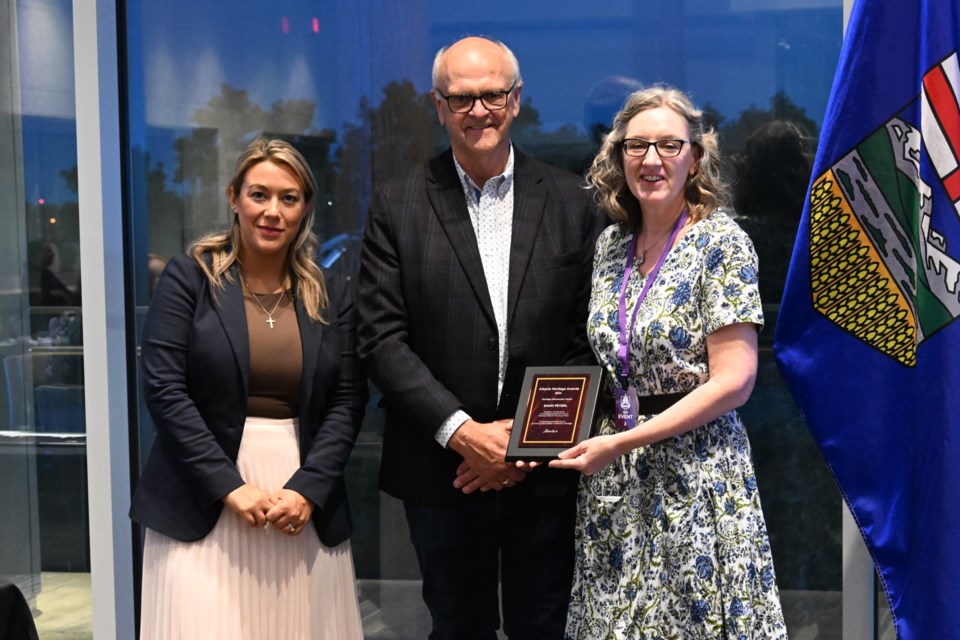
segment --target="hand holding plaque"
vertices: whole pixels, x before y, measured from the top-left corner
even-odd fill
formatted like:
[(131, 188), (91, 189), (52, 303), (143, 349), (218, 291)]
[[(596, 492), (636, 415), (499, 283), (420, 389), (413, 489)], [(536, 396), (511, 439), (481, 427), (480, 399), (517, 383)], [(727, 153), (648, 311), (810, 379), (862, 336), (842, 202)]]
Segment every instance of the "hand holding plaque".
[(602, 368), (598, 366), (564, 366), (560, 367), (527, 367), (525, 374), (518, 407), (505, 460), (510, 461), (532, 461), (553, 459), (562, 451), (588, 438), (590, 434), (602, 379)]

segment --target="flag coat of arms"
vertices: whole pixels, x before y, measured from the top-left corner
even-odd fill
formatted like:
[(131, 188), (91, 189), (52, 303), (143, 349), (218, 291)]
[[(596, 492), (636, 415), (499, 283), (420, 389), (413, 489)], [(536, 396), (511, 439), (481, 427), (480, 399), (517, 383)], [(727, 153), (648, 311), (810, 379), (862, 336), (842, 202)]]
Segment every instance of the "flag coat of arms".
[(864, 537), (889, 603), (899, 640), (960, 639), (960, 321), (960, 18), (958, 0), (855, 0), (826, 114), (809, 191), (780, 310), (774, 348), (782, 373)]

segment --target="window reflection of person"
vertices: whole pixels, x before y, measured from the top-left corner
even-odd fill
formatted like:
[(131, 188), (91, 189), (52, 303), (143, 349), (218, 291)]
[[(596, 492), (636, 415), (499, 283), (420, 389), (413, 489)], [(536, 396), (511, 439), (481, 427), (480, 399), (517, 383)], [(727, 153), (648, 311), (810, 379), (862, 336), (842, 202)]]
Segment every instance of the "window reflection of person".
[(733, 159), (736, 176), (734, 184), (734, 205), (739, 223), (752, 239), (759, 258), (761, 298), (767, 303), (776, 304), (781, 299), (797, 230), (804, 205), (812, 170), (812, 157), (807, 135), (800, 127), (789, 121), (774, 120), (759, 127), (747, 140), (744, 153)]
[(61, 279), (59, 275), (60, 267), (60, 257), (58, 248), (52, 241), (37, 241), (31, 247), (33, 272), (30, 280), (34, 280), (38, 295), (32, 295), (31, 304), (38, 306), (67, 306), (79, 304), (79, 294), (71, 290)]
[(148, 289), (151, 297), (155, 291), (161, 275), (166, 265), (166, 261), (162, 256), (152, 253), (148, 253), (147, 260), (147, 265), (149, 281), (149, 285)]
[(231, 229), (199, 239), (189, 255), (172, 258), (160, 279), (145, 320), (142, 344), (144, 398), (157, 429), (157, 438), (132, 499), (131, 518), (147, 528), (143, 564), (141, 638), (362, 638), (349, 536), (351, 532), (343, 470), (359, 430), (366, 392), (355, 361), (355, 306), (345, 279), (319, 269), (312, 259), (318, 244), (311, 231), (316, 183), (304, 158), (289, 143), (261, 140), (252, 142), (240, 157), (227, 193), (233, 213)]
[(576, 568), (566, 632), (568, 638), (637, 638), (641, 630), (654, 630), (665, 638), (738, 637), (787, 638), (774, 576), (770, 547), (758, 496), (746, 430), (735, 410), (747, 400), (753, 388), (758, 356), (757, 331), (764, 321), (756, 281), (756, 259), (749, 238), (721, 208), (726, 194), (720, 179), (717, 135), (703, 126), (702, 114), (681, 91), (659, 85), (632, 94), (614, 120), (588, 175), (602, 205), (616, 222), (597, 241), (587, 331), (596, 356), (609, 373), (619, 397), (636, 395), (635, 426), (617, 425), (613, 403), (603, 411), (597, 435), (565, 451), (549, 466), (582, 471), (578, 503)]

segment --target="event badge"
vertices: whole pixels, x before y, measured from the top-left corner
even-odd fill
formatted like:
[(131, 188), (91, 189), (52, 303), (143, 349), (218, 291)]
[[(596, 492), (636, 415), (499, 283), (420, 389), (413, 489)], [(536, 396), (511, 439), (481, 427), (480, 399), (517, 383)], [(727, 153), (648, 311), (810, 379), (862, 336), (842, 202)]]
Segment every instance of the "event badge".
[(615, 426), (619, 431), (623, 431), (634, 428), (637, 424), (638, 410), (638, 405), (636, 389), (632, 387), (627, 389), (615, 388)]

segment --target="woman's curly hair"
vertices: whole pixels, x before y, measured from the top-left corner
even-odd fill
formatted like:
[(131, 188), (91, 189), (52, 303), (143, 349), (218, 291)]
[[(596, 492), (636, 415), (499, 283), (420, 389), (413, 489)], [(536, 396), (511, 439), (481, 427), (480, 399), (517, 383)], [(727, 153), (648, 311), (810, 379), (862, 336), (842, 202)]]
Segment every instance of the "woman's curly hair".
[(593, 188), (598, 205), (614, 220), (636, 228), (641, 222), (640, 204), (629, 189), (624, 173), (622, 145), (628, 123), (640, 112), (659, 107), (670, 108), (684, 118), (688, 125), (690, 143), (696, 155), (693, 175), (689, 176), (684, 192), (691, 219), (697, 221), (710, 215), (713, 211), (727, 203), (727, 186), (721, 178), (718, 135), (703, 123), (703, 114), (681, 90), (666, 85), (659, 84), (631, 93), (614, 119), (611, 131), (605, 136), (600, 149), (587, 174), (587, 184)]

